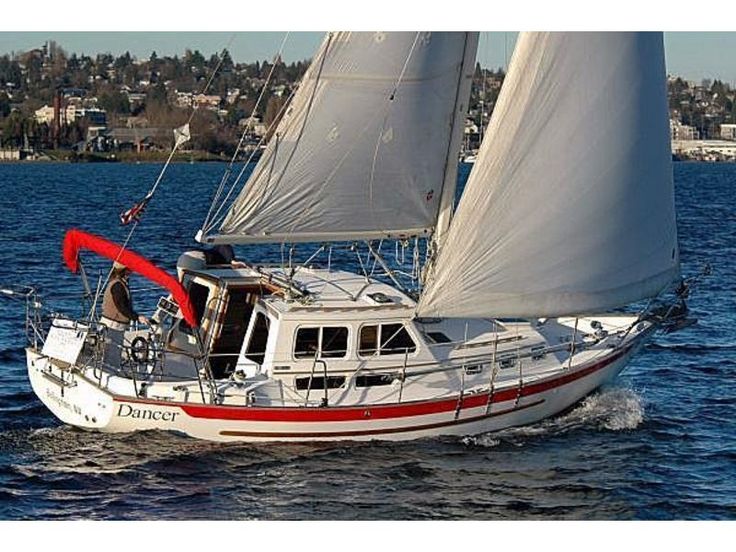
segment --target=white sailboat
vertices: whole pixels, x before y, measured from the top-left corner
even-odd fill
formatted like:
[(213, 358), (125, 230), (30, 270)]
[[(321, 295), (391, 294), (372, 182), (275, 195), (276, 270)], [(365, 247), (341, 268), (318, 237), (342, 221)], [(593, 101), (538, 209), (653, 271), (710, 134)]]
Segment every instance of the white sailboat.
[(31, 314), (28, 372), (35, 393), (63, 423), (111, 433), (160, 428), (214, 441), (402, 440), (441, 435), (470, 435), (531, 423), (561, 412), (616, 376), (657, 329), (682, 322), (685, 303), (652, 300), (631, 315), (606, 311), (660, 296), (680, 281), (666, 97), (662, 35), (654, 33), (522, 33), (476, 164), (453, 216), (457, 162), (477, 43), (476, 33), (332, 33), (327, 36), (245, 188), (233, 202), (223, 193), (197, 237), (203, 244), (320, 243), (316, 254), (326, 254), (332, 242), (366, 242), (378, 265), (386, 267), (376, 241), (427, 237), (429, 250), (421, 291), (416, 294), (363, 273), (301, 265), (210, 265), (200, 252), (181, 255), (174, 296), (160, 300), (154, 330), (130, 328), (121, 366), (104, 365), (104, 327), (92, 316), (84, 320), (53, 319), (50, 332)]

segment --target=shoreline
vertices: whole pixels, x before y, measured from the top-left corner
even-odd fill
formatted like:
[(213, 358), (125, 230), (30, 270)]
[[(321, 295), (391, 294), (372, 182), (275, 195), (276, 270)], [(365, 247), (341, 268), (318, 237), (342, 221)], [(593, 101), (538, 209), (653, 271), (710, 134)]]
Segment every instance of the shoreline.
[[(11, 159), (0, 157), (0, 165), (12, 164), (55, 163), (65, 164), (84, 163), (126, 163), (130, 164), (151, 163), (164, 163), (168, 158), (169, 152), (153, 152), (137, 153), (129, 152), (107, 153), (77, 152), (62, 150), (47, 150), (39, 153), (35, 153), (30, 156)], [(214, 154), (203, 151), (193, 151), (175, 154), (170, 163), (227, 163), (231, 161), (231, 156)], [(694, 155), (685, 155), (674, 153), (672, 163), (690, 163), (729, 164), (736, 163), (736, 158), (711, 156), (705, 158)], [(260, 156), (254, 156), (252, 163), (257, 162)], [(237, 163), (243, 163), (241, 158)]]
[[(167, 161), (169, 152), (154, 152), (141, 154), (129, 152), (110, 154), (84, 152), (79, 153), (61, 150), (47, 150), (30, 156), (13, 159), (0, 159), (0, 164), (53, 163), (160, 163)], [(229, 156), (212, 154), (202, 151), (179, 153), (172, 158), (171, 163), (229, 162), (232, 158)]]

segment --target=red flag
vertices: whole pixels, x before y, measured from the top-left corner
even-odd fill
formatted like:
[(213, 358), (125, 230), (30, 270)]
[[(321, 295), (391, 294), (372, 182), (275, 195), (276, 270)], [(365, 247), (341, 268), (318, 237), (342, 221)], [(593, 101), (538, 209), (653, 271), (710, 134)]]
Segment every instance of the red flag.
[(81, 249), (87, 249), (111, 260), (116, 261), (126, 266), (132, 271), (145, 277), (170, 291), (174, 299), (178, 304), (185, 319), (193, 328), (198, 326), (197, 316), (187, 292), (176, 278), (157, 267), (150, 261), (128, 249), (124, 249), (119, 245), (92, 234), (75, 229), (66, 232), (63, 243), (63, 258), (68, 268), (73, 272), (77, 272), (79, 268), (79, 253)]
[(145, 197), (141, 202), (134, 204), (134, 206), (120, 214), (120, 220), (122, 225), (127, 225), (134, 221), (138, 221), (142, 215), (147, 205), (149, 198)]

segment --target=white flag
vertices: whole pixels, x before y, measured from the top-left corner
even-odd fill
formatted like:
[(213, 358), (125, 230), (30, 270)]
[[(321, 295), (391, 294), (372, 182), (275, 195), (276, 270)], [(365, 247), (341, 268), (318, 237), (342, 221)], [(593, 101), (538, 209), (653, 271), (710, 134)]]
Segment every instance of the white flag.
[(191, 139), (189, 124), (187, 123), (181, 127), (174, 129), (175, 148), (177, 148)]

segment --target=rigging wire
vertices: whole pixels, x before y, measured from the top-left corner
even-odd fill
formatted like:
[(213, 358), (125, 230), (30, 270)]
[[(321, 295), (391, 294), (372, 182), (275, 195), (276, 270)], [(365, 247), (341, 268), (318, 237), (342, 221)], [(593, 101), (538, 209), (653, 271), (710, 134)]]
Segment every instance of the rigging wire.
[[(222, 213), (222, 210), (229, 200), (233, 192), (240, 182), (253, 156), (251, 156), (246, 164), (243, 165), (235, 180), (231, 185), (226, 195), (215, 212), (210, 223), (207, 227), (202, 227), (203, 234), (207, 233), (213, 228), (223, 221), (227, 213)], [(276, 126), (284, 112), (290, 107), (290, 103), (296, 92), (296, 89), (291, 91), (289, 96), (264, 134), (260, 139), (252, 155), (264, 144), (266, 138)], [(276, 147), (278, 147), (278, 134), (276, 137)], [(263, 170), (262, 166), (259, 170)], [(260, 168), (257, 165), (256, 169)]]
[[(295, 154), (298, 144), (302, 137), (313, 102), (327, 55), (327, 52), (332, 42), (333, 37), (333, 33), (328, 33), (324, 47), (321, 52), (322, 56), (315, 80), (315, 84), (307, 106), (302, 126), (298, 133), (293, 147), (285, 164), (287, 166)], [(239, 183), (247, 165), (245, 165), (230, 189), (226, 197), (221, 204), (213, 218), (213, 221), (205, 231), (209, 231), (220, 221), (217, 217), (229, 199), (237, 184)], [(290, 101), (296, 91), (292, 91), (291, 95), (280, 111), (278, 116), (274, 119), (273, 124), (280, 120), (280, 114), (285, 110), (286, 106), (290, 106)], [(283, 178), (284, 172), (283, 169), (276, 183), (277, 185)], [(265, 189), (260, 198), (259, 206), (265, 199)], [(301, 82), (305, 83), (310, 73), (308, 70)], [(272, 155), (274, 163), (276, 154), (275, 150)], [(267, 184), (270, 184), (270, 177)]]
[[(389, 111), (392, 103), (404, 79), (413, 53), (420, 37), (421, 33), (416, 33), (410, 51), (405, 59), (401, 70), (388, 96), (384, 109), (378, 111), (366, 123), (363, 128), (356, 136), (361, 136), (370, 129), (376, 119), (383, 116), (382, 130), (378, 135), (376, 149), (379, 150), (381, 139), (385, 133), (385, 129)], [(337, 172), (358, 145), (356, 140), (345, 152), (335, 164), (335, 166), (325, 179), (321, 187), (320, 192), (334, 180)], [(222, 220), (219, 214), (234, 190), (235, 183), (221, 205), (211, 223), (204, 232), (208, 232)], [(302, 211), (292, 225), (291, 234), (298, 224), (314, 206), (306, 204)], [(282, 168), (279, 178), (279, 182), (284, 178), (287, 167), (297, 148), (292, 149), (291, 155)], [(312, 92), (304, 119), (303, 130), (310, 112), (316, 86)], [(377, 161), (377, 151), (374, 155), (373, 168), (371, 172), (371, 178), (373, 178)], [(322, 66), (327, 55), (328, 43), (322, 52)], [(260, 193), (260, 204), (266, 200), (266, 193)], [(251, 176), (251, 182), (255, 182), (255, 177)], [(321, 65), (320, 72), (317, 78), (321, 77)], [(319, 192), (314, 195), (319, 196)]]
[[(123, 252), (127, 247), (141, 221), (141, 217), (135, 217), (132, 222), (132, 226), (112, 264), (103, 283), (98, 289), (98, 293), (106, 288), (114, 269), (115, 262), (118, 262)], [(155, 182), (141, 203), (145, 203), (152, 199), (176, 151), (185, 141), (181, 141), (175, 134), (175, 141), (171, 151)], [(233, 33), (219, 58), (218, 62), (200, 94), (205, 94), (209, 89), (225, 58), (225, 53), (231, 45), (235, 35)], [(192, 121), (199, 106), (195, 102), (186, 124), (186, 128)]]
[[(243, 132), (237, 145), (234, 153), (222, 178), (219, 186), (214, 196), (202, 227), (203, 229), (207, 227), (212, 212), (227, 182), (228, 182), (238, 155), (250, 128), (250, 123), (258, 110), (264, 97), (276, 68), (277, 62), (281, 57), (290, 32), (286, 32), (278, 51), (274, 58), (267, 78), (262, 88)], [(257, 146), (250, 154), (245, 164), (246, 167), (250, 164), (259, 148), (264, 137), (262, 137)]]
[[(321, 79), (322, 74), (330, 47), (334, 37), (334, 33), (328, 33), (325, 45), (315, 78), (315, 83), (308, 101), (305, 112), (303, 117), (303, 121), (294, 141), (294, 144), (284, 164), (284, 167), (288, 166), (293, 158), (297, 150), (303, 136), (313, 105), (316, 96), (317, 88)], [(285, 170), (282, 170), (279, 175), (278, 178), (271, 191), (280, 184), (285, 174)], [(261, 197), (261, 202), (265, 201), (267, 195), (264, 193)]]

